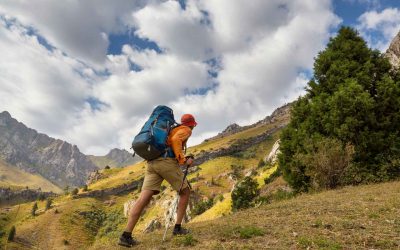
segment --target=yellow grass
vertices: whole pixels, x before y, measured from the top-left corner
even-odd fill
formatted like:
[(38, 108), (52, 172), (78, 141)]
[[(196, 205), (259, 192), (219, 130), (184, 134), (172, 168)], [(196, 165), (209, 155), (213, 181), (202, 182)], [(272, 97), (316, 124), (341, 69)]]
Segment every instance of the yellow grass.
[(115, 172), (114, 173), (106, 178), (100, 180), (88, 186), (89, 190), (98, 190), (116, 187), (125, 184), (129, 183), (138, 179), (142, 176), (144, 175), (145, 169), (145, 162), (141, 162), (124, 168), (114, 169), (110, 170)]
[(212, 220), (223, 216), (231, 213), (231, 210), (232, 202), (230, 193), (227, 193), (223, 195), (224, 199), (221, 201), (217, 201), (217, 203), (212, 207), (203, 213), (193, 219), (190, 223), (194, 223), (199, 222)]
[(262, 172), (258, 174), (255, 178), (255, 179), (257, 182), (260, 188), (261, 187), (265, 185), (264, 180), (264, 179), (268, 177), (277, 170), (277, 164), (274, 165), (274, 166), (269, 169)]
[(11, 166), (0, 159), (0, 187), (24, 188), (27, 186), (31, 189), (36, 189), (41, 188), (42, 191), (51, 191), (57, 193), (61, 193), (62, 191), (61, 189), (43, 177), (39, 175), (31, 174), (18, 169), (17, 167)]

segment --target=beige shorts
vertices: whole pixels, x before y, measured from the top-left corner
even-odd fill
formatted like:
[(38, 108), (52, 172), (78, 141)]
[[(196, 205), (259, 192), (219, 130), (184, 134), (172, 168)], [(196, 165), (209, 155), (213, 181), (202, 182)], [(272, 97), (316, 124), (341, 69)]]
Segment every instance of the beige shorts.
[[(178, 191), (181, 187), (184, 174), (177, 163), (176, 159), (172, 158), (165, 158), (161, 157), (154, 160), (146, 162), (147, 164), (144, 181), (143, 182), (142, 190), (152, 190), (158, 193), (160, 192), (161, 184), (164, 179), (171, 185), (174, 190)], [(186, 179), (182, 187), (182, 190), (189, 186)]]

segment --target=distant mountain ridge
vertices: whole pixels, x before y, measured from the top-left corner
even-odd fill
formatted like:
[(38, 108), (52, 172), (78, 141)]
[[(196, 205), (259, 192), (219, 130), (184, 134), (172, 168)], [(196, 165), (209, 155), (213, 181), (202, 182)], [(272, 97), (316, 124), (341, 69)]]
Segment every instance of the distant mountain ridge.
[(228, 136), (257, 126), (274, 123), (278, 118), (281, 119), (287, 119), (288, 122), (290, 118), (290, 109), (293, 103), (292, 101), (292, 103), (288, 103), (274, 110), (272, 114), (257, 122), (253, 124), (245, 126), (241, 126), (235, 123), (232, 124), (228, 126), (220, 133), (216, 136), (206, 139), (205, 141), (211, 140)]
[(138, 156), (132, 157), (132, 153), (128, 152), (127, 150), (123, 149), (113, 148), (115, 149), (110, 150), (108, 154), (104, 156), (97, 156), (89, 155), (89, 157), (96, 166), (101, 169), (107, 166), (114, 167), (123, 167), (134, 164), (142, 160), (144, 160)]
[(0, 114), (0, 156), (4, 161), (29, 173), (39, 174), (59, 186), (62, 187), (67, 185), (78, 186), (85, 184), (87, 178), (90, 172), (94, 171), (98, 168), (87, 156), (80, 152), (77, 146), (61, 140), (52, 138), (33, 129), (27, 127), (22, 123), (13, 118), (6, 110)]

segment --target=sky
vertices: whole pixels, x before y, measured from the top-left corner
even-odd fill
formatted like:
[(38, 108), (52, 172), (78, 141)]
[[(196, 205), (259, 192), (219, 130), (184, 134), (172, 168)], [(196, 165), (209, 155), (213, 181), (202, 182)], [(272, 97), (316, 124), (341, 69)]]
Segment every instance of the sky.
[(314, 59), (343, 24), (354, 27), (367, 42), (370, 47), (384, 52), (400, 29), (400, 0), (251, 0), (181, 0), (177, 1), (135, 0), (73, 0), (65, 1), (43, 0), (1, 0), (0, 5), (0, 112), (6, 110), (15, 118), (26, 125), (48, 135), (75, 144), (86, 154), (104, 155), (114, 147), (127, 149), (155, 106), (162, 104), (173, 108), (178, 123), (182, 114), (189, 113), (195, 116), (198, 123), (188, 143), (193, 146), (218, 133), (230, 124), (248, 125), (264, 118), (280, 106), (297, 99), (303, 92), (308, 80), (312, 77)]

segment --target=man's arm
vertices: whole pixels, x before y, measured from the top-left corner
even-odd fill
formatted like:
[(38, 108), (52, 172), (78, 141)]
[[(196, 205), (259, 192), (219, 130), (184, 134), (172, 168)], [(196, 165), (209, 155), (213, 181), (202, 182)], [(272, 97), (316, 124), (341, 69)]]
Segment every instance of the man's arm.
[(179, 164), (180, 165), (184, 165), (186, 160), (185, 157), (183, 150), (183, 145), (188, 139), (191, 135), (191, 131), (190, 128), (182, 128), (178, 130), (171, 139), (171, 143), (172, 149), (174, 153)]

